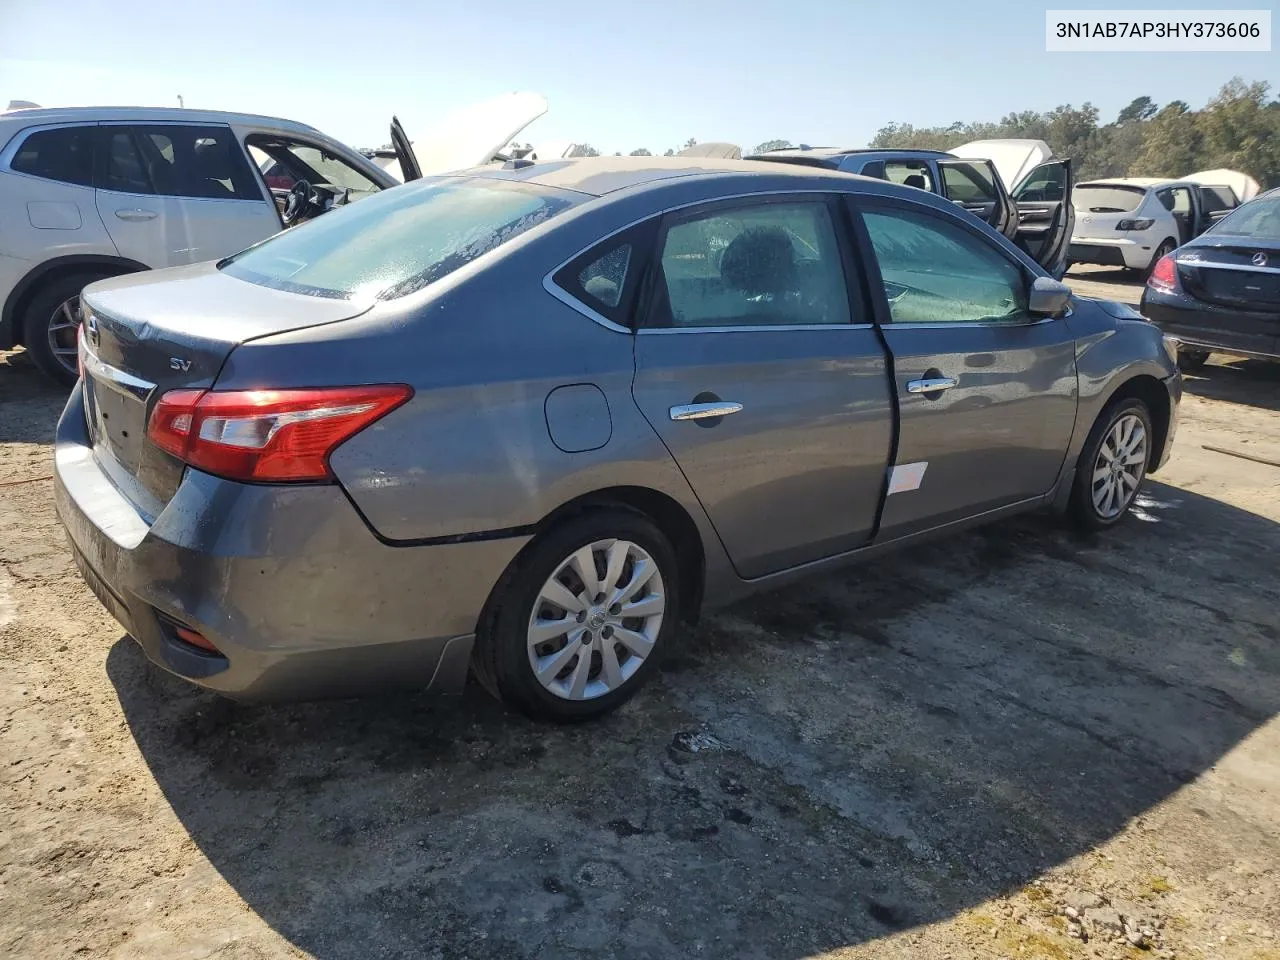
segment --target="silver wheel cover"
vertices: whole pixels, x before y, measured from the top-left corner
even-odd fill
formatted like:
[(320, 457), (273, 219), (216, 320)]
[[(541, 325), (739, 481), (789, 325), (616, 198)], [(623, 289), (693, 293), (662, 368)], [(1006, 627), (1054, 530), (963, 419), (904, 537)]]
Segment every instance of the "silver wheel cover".
[(1141, 419), (1134, 413), (1122, 415), (1110, 427), (1101, 445), (1093, 468), (1091, 492), (1093, 507), (1100, 518), (1107, 520), (1115, 519), (1129, 507), (1137, 493), (1146, 470), (1149, 450), (1147, 431)]
[(631, 541), (608, 539), (585, 545), (563, 560), (541, 588), (534, 603), (527, 630), (528, 660), (538, 682), (554, 695), (567, 700), (591, 700), (621, 688), (634, 676), (655, 646), (665, 614), (664, 582), (656, 562), (646, 550)]

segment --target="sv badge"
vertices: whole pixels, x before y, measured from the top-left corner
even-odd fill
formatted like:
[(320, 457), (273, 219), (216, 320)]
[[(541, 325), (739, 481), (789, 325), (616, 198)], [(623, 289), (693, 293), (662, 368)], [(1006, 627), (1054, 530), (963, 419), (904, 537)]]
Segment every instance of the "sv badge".
[(170, 369), (177, 371), (186, 372), (190, 370), (192, 363), (191, 359), (185, 359), (177, 357), (171, 357), (169, 360)]

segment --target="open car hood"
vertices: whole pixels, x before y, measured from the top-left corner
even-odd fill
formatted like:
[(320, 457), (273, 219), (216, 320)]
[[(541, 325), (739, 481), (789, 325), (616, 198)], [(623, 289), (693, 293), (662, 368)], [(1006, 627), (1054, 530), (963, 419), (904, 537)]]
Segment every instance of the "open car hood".
[(978, 159), (991, 160), (1007, 189), (1011, 194), (1032, 170), (1052, 157), (1052, 150), (1045, 141), (1030, 139), (992, 139), (967, 143), (952, 149), (949, 153), (964, 159)]
[(742, 159), (742, 150), (738, 145), (724, 142), (699, 143), (681, 150), (676, 155), (682, 157), (699, 157), (723, 159)]
[(430, 176), (488, 163), (531, 123), (548, 110), (546, 97), (531, 92), (517, 92), (498, 96), (472, 105), (450, 115), (417, 135), (411, 147), (405, 137), (403, 147), (393, 138), (399, 157), (385, 163), (384, 169), (401, 180), (414, 179), (413, 171), (404, 169), (403, 159), (406, 150), (415, 156), (418, 176)]
[(1225, 185), (1232, 189), (1242, 204), (1258, 194), (1261, 188), (1257, 180), (1242, 172), (1221, 168), (1212, 170), (1202, 171), (1189, 174), (1181, 178), (1204, 186), (1216, 186)]

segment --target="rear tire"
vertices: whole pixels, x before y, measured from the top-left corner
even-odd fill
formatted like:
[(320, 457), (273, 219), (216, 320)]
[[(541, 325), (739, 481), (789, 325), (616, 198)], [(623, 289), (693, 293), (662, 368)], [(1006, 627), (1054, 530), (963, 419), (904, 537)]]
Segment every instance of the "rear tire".
[(1098, 531), (1112, 527), (1127, 516), (1140, 490), (1149, 465), (1154, 437), (1150, 412), (1141, 400), (1130, 397), (1113, 402), (1100, 415), (1089, 435), (1078, 460), (1068, 512), (1074, 523), (1083, 530)]
[(1159, 260), (1171, 253), (1176, 249), (1176, 243), (1170, 239), (1166, 239), (1156, 250), (1150, 262), (1145, 269), (1141, 273), (1144, 281), (1149, 278)]
[(24, 344), (36, 366), (51, 379), (64, 387), (71, 387), (77, 380), (76, 333), (79, 323), (79, 299), (82, 289), (89, 284), (110, 275), (98, 272), (86, 272), (63, 275), (43, 284), (29, 302), (23, 320)]
[(1199, 370), (1205, 366), (1210, 355), (1210, 351), (1183, 348), (1179, 348), (1177, 359), (1180, 370), (1189, 371)]
[[(550, 530), (513, 563), (496, 588), (478, 629), (472, 669), (482, 686), (505, 703), (535, 719), (574, 723), (600, 716), (621, 706), (651, 678), (680, 618), (678, 589), (680, 582), (676, 554), (665, 536), (646, 516), (621, 508), (604, 508), (581, 514)], [(584, 563), (594, 563), (595, 594), (578, 572)]]

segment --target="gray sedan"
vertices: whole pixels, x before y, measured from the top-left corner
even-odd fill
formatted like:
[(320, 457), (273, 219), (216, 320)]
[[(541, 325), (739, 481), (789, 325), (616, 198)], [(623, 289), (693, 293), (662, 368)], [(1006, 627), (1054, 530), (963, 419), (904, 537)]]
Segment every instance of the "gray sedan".
[(57, 428), (56, 505), (87, 583), (159, 666), (205, 687), (246, 700), (345, 695), (397, 685), (456, 692), (470, 669), (493, 694), (532, 715), (569, 721), (615, 709), (649, 678), (685, 620), (754, 591), (1017, 512), (1055, 508), (1095, 531), (1117, 523), (1170, 451), (1181, 387), (1170, 343), (1126, 306), (1075, 298), (1019, 250), (963, 209), (922, 191), (825, 170), (700, 158), (623, 158), (511, 164), (401, 186), (282, 234), (222, 262), (108, 279), (85, 290), (80, 378)]

